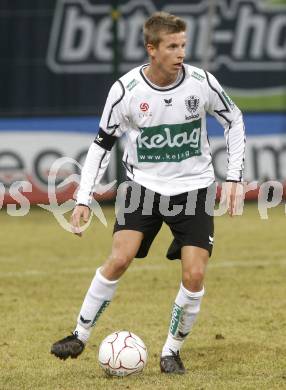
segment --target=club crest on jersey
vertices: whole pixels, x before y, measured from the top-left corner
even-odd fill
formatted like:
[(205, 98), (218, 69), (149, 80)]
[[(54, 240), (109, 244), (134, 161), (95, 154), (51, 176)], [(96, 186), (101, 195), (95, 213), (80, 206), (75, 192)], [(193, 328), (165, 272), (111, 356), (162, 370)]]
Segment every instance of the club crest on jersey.
[(185, 118), (186, 120), (195, 119), (199, 117), (199, 114), (197, 113), (196, 112), (199, 107), (199, 104), (200, 100), (198, 96), (192, 95), (185, 99), (185, 105), (188, 110), (192, 115), (187, 116), (186, 114)]
[(200, 101), (199, 97), (192, 95), (185, 99), (185, 103), (187, 110), (193, 114), (198, 109), (199, 105), (199, 101)]

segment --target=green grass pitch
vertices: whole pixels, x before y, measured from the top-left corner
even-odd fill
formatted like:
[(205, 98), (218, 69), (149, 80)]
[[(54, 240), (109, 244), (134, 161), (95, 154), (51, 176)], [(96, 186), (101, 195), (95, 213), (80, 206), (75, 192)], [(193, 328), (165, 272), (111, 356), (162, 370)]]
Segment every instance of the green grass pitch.
[[(0, 214), (1, 228), (0, 278), (1, 335), (0, 346), (0, 390), (46, 389), (57, 390), (116, 389), (147, 390), (168, 389), (226, 390), (238, 389), (269, 390), (286, 388), (286, 363), (285, 342), (286, 314), (285, 287), (286, 267), (285, 244), (285, 211), (282, 205), (269, 211), (269, 220), (260, 220), (256, 204), (249, 204), (245, 209), (243, 216), (232, 219), (226, 216), (216, 218), (215, 250), (210, 262), (206, 283), (206, 293), (199, 318), (182, 351), (182, 357), (189, 372), (184, 376), (166, 376), (159, 373), (159, 355), (167, 333), (171, 308), (180, 280), (180, 263), (166, 260), (165, 255), (171, 235), (166, 227), (162, 230), (153, 245), (148, 258), (135, 261), (121, 280), (116, 296), (97, 324), (85, 352), (76, 360), (61, 361), (50, 355), (50, 345), (73, 330), (78, 311), (95, 270), (107, 256), (110, 246), (114, 211), (111, 206), (103, 208), (109, 222), (107, 229), (94, 219), (90, 228), (81, 239), (66, 232), (59, 226), (51, 214), (38, 208), (32, 209), (27, 217), (9, 217), (4, 210)], [(147, 345), (149, 355), (147, 367), (140, 376), (126, 378), (107, 378), (99, 367), (97, 361), (98, 344), (106, 335), (120, 329), (127, 329), (139, 335)]]

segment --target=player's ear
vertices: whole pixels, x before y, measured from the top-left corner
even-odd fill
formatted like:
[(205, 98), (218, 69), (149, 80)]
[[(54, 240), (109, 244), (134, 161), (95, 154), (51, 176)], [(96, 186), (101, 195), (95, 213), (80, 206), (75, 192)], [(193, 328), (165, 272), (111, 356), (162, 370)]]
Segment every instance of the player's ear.
[(146, 49), (148, 56), (152, 58), (153, 57), (154, 57), (156, 49), (156, 47), (151, 43), (147, 43), (145, 47), (146, 47)]

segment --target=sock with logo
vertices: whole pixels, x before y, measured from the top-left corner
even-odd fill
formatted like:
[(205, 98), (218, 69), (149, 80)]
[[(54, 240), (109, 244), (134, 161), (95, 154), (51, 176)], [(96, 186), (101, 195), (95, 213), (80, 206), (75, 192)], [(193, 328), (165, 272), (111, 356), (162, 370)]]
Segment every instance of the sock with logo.
[(198, 292), (192, 292), (186, 289), (181, 282), (180, 288), (174, 303), (172, 311), (170, 324), (168, 336), (162, 351), (162, 356), (166, 356), (171, 355), (171, 351), (176, 353), (179, 351), (191, 329), (200, 310), (200, 306), (202, 298), (204, 294), (204, 288)]
[(86, 343), (88, 339), (91, 332), (91, 329), (95, 324), (102, 313), (109, 304), (112, 299), (116, 289), (118, 281), (111, 281), (105, 278), (98, 268), (95, 275), (88, 290), (84, 300), (77, 320), (77, 324), (76, 328), (74, 332), (80, 340)]

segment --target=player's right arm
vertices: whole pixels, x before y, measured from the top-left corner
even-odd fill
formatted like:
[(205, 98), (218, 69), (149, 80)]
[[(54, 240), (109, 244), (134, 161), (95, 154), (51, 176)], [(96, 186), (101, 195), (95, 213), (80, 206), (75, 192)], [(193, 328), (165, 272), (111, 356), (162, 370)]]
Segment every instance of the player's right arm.
[(85, 222), (89, 219), (89, 206), (91, 202), (94, 188), (100, 181), (110, 161), (111, 150), (118, 137), (120, 137), (123, 131), (125, 118), (124, 115), (124, 103), (123, 99), (125, 94), (125, 90), (120, 80), (116, 81), (110, 90), (99, 125), (99, 131), (94, 141), (89, 148), (81, 174), (81, 178), (79, 188), (76, 199), (76, 205), (72, 214), (71, 221), (73, 231), (76, 235), (81, 236), (80, 228), (81, 218)]

